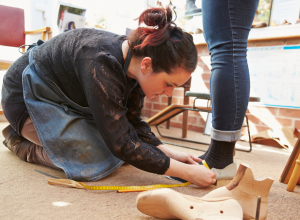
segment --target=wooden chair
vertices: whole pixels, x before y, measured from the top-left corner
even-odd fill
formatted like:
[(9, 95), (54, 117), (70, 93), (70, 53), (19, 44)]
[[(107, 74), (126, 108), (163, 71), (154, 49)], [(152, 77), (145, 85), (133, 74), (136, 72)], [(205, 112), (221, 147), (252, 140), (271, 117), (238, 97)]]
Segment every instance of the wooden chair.
[[(52, 32), (50, 27), (41, 28), (37, 30), (31, 31), (25, 31), (24, 13), (23, 9), (11, 7), (0, 5), (0, 46), (6, 46), (19, 48), (20, 46), (25, 45), (25, 35), (32, 34), (41, 34), (41, 40), (46, 41), (46, 35), (48, 35), (48, 39), (52, 38)], [(0, 60), (0, 70), (7, 70), (14, 61)], [(25, 52), (25, 47), (26, 46), (22, 47), (22, 52)], [(0, 110), (0, 114), (4, 114), (1, 108)]]
[[(11, 7), (0, 5), (0, 43), (1, 46), (19, 47), (25, 44), (25, 35), (32, 34), (41, 34), (41, 39), (45, 41), (46, 39), (46, 35), (48, 35), (48, 39), (52, 38), (52, 32), (50, 27), (41, 28), (37, 30), (31, 31), (25, 31), (24, 13), (23, 9)], [(0, 70), (7, 70), (13, 62), (13, 61), (0, 60)], [(22, 52), (25, 52), (25, 47), (22, 47)]]
[(300, 136), (298, 136), (298, 139), (291, 154), (283, 171), (280, 178), (280, 182), (287, 184), (287, 191), (291, 191), (290, 192), (294, 191), (294, 189), (297, 183), (300, 184), (300, 142)]
[[(205, 99), (209, 103), (211, 98), (209, 93), (199, 93), (187, 91), (185, 94), (186, 97), (195, 97), (193, 105), (170, 105), (146, 121), (151, 126), (156, 126), (156, 128), (158, 132), (162, 137), (169, 138), (177, 140), (190, 142), (195, 143), (208, 145), (210, 143), (199, 142), (181, 138), (178, 138), (162, 135), (160, 131), (159, 130), (158, 126), (171, 118), (185, 111), (200, 111), (210, 113), (212, 112), (212, 108), (207, 104), (207, 106), (196, 106), (194, 102), (198, 99)], [(252, 144), (247, 114), (246, 116), (245, 114), (246, 124), (242, 126), (247, 128), (249, 139), (249, 150), (236, 149), (242, 151), (251, 152), (252, 150)], [(261, 98), (255, 97), (250, 97), (248, 102), (259, 102)], [(170, 144), (174, 144), (174, 145), (198, 150), (205, 151), (200, 149), (172, 143), (168, 142), (164, 142)], [(249, 110), (247, 110), (247, 113), (249, 113)]]
[[(187, 136), (188, 118), (188, 111), (183, 111), (182, 128), (182, 138), (186, 138)], [(188, 81), (179, 87), (183, 87), (184, 89), (184, 94), (186, 94), (186, 92), (190, 91), (191, 83), (191, 76)], [(188, 105), (189, 103), (189, 97), (184, 95), (183, 105)], [(169, 107), (172, 103), (172, 96), (170, 97), (168, 97), (168, 105)], [(170, 125), (170, 119), (168, 119), (166, 124), (166, 128), (169, 129)]]

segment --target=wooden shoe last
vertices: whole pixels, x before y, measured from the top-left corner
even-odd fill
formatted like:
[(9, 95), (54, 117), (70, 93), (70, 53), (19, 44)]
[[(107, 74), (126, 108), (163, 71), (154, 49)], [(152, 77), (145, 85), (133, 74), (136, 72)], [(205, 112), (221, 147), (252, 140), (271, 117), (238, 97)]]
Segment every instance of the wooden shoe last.
[(241, 220), (243, 215), (241, 206), (237, 201), (231, 198), (226, 197), (220, 198), (204, 199), (196, 197), (189, 196), (185, 197), (186, 195), (177, 192), (171, 189), (166, 188), (162, 189), (158, 189), (144, 192), (138, 194), (136, 201), (138, 210), (147, 215), (160, 218), (167, 219), (205, 220), (218, 220), (222, 219), (226, 220)]
[(268, 196), (269, 192), (274, 180), (270, 178), (259, 179), (255, 179), (251, 169), (248, 165), (244, 164), (240, 164), (238, 171), (233, 179), (228, 185), (214, 190), (201, 198), (204, 199), (223, 197), (231, 197), (238, 201), (241, 206), (243, 210), (243, 220), (255, 219), (257, 202), (258, 196), (261, 196), (261, 200), (260, 215), (259, 219), (262, 220), (266, 219), (267, 214), (268, 210)]

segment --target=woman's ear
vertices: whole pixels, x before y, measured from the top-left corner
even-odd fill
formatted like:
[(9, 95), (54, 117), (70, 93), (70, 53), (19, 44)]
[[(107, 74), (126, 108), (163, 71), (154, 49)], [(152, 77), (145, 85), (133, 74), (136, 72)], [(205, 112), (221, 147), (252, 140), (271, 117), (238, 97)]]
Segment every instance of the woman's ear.
[(146, 57), (142, 60), (141, 65), (141, 70), (143, 74), (145, 74), (149, 72), (152, 72), (152, 59), (150, 57)]

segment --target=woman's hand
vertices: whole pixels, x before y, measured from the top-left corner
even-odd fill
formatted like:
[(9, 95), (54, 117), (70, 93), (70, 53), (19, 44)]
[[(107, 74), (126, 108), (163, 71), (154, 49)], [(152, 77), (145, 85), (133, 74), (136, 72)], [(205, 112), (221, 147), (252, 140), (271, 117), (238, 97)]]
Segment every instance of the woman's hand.
[(172, 159), (176, 160), (183, 163), (190, 164), (199, 165), (198, 163), (203, 160), (199, 159), (201, 158), (194, 157), (194, 156), (187, 153), (177, 151), (173, 151), (172, 153), (173, 155)]
[(156, 146), (161, 150), (168, 156), (173, 159), (183, 163), (190, 164), (197, 164), (197, 166), (199, 162), (202, 161), (200, 158), (195, 157), (192, 155), (186, 153), (173, 150), (164, 145), (162, 145)]
[(205, 187), (216, 182), (216, 174), (207, 168), (203, 165), (189, 165), (189, 169), (187, 170), (185, 174), (186, 176), (185, 180), (186, 180), (200, 187)]
[(205, 187), (216, 182), (216, 174), (210, 170), (208, 169), (203, 165), (185, 164), (180, 162), (173, 159), (171, 159), (170, 162), (170, 166), (165, 175), (173, 176), (181, 178), (186, 180), (200, 187)]

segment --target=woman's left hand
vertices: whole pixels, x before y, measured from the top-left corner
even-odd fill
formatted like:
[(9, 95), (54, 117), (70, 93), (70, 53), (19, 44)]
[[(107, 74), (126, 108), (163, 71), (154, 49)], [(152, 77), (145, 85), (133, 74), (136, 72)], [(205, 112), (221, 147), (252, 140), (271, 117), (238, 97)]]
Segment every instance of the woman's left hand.
[(195, 157), (192, 155), (182, 152), (173, 150), (162, 144), (163, 145), (156, 146), (161, 150), (167, 155), (171, 158), (180, 162), (188, 164), (197, 164), (197, 166), (199, 162), (202, 161), (200, 158)]
[(188, 164), (197, 164), (201, 161), (203, 160), (199, 159), (201, 158), (195, 157), (194, 156), (187, 153), (177, 151), (173, 151), (172, 154), (173, 157), (172, 158), (180, 162)]

